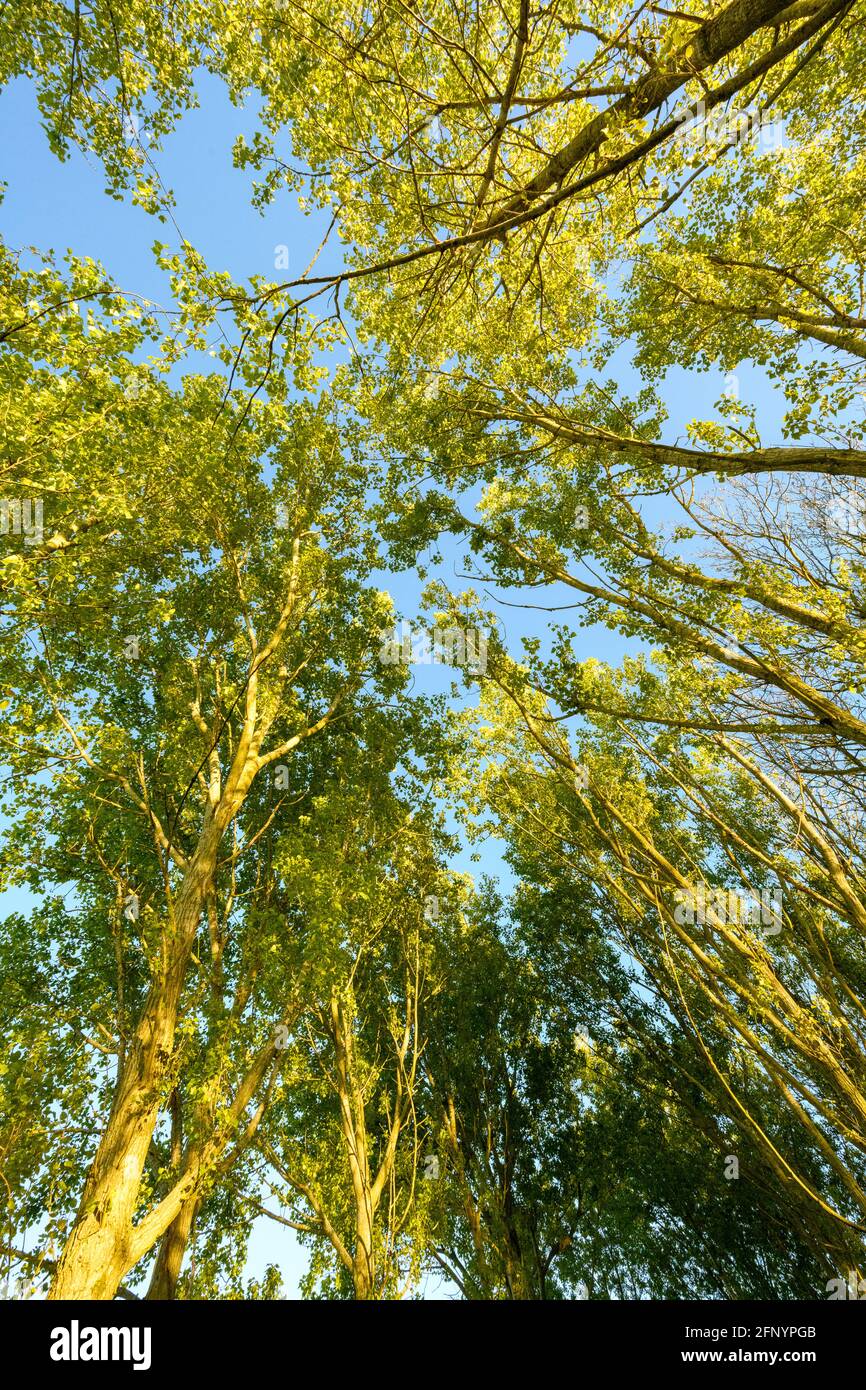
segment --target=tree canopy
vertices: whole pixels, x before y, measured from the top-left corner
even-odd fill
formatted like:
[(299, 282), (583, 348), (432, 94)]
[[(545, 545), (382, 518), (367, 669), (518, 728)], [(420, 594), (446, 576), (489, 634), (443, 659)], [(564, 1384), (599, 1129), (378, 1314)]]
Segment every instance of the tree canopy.
[[(866, 120), (863, 6), (856, 0), (700, 0), (686, 8), (567, 0), (347, 4), (282, 0), (21, 0), (0, 10), (0, 83), (33, 93), (51, 155), (97, 163), (109, 197), (150, 219), (169, 302), (158, 304), (89, 252), (0, 245), (2, 848), (0, 886), (16, 895), (0, 927), (0, 1148), (6, 1273), (57, 1298), (279, 1298), (279, 1262), (251, 1271), (248, 1250), (256, 1222), (303, 1250), (307, 1298), (419, 1299), (432, 1280), (462, 1299), (819, 1298), (862, 1272), (866, 1227), (866, 411)], [(238, 138), (218, 156), (257, 212), (284, 205), (323, 229), (300, 270), (232, 274), (180, 234), (162, 157), (214, 81), (238, 112)], [(425, 664), (451, 668), (440, 689), (415, 678)], [(410, 575), (411, 605), (393, 595)]]

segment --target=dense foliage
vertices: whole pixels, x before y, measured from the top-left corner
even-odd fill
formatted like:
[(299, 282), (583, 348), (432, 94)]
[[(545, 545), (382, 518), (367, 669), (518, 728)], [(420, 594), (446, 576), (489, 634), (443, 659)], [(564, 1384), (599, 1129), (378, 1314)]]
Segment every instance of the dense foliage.
[[(0, 694), (5, 831), (0, 886), (29, 891), (0, 927), (0, 1157), (6, 1269), (60, 1298), (278, 1298), (278, 1270), (250, 1279), (246, 1256), (253, 1223), (268, 1218), (306, 1249), (309, 1298), (417, 1298), (432, 1274), (463, 1299), (819, 1298), (860, 1278), (866, 1228), (866, 416), (866, 120), (863, 0), (698, 0), (687, 8), (569, 0), (345, 4), (338, 0), (21, 0), (0, 10), (0, 80), (31, 84), (53, 154), (82, 151), (104, 168), (107, 196), (135, 201), (153, 217), (172, 306), (155, 307), (85, 254), (0, 248), (0, 369), (3, 393)], [(223, 157), (246, 175), (255, 208), (283, 199), (325, 219), (337, 268), (238, 283), (175, 233), (159, 154), (196, 101), (204, 72), (255, 122)], [(388, 576), (416, 571), (431, 646), (455, 667), (450, 698), (415, 690), (410, 663), (430, 655), (400, 636)], [(501, 846), (501, 871), (472, 877), (459, 859), (472, 846)], [(719, 383), (712, 419), (682, 413), (697, 379)], [(471, 587), (423, 582), (444, 552)], [(535, 613), (534, 635), (511, 641), (503, 613)], [(747, 362), (760, 398), (746, 399), (739, 375)]]

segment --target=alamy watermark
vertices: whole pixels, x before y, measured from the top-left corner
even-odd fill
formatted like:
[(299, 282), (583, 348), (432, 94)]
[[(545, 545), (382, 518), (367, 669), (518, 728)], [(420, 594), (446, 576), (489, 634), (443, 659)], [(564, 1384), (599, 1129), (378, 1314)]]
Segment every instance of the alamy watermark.
[(440, 1176), (440, 1161), (438, 1155), (433, 1153), (425, 1155), (424, 1159), (423, 1178), (427, 1180), (437, 1180)]
[(826, 516), (831, 528), (843, 535), (850, 537), (862, 537), (866, 532), (866, 495), (861, 489), (854, 487), (841, 496), (835, 497), (826, 509)]
[(2, 498), (0, 502), (0, 535), (14, 534), (22, 536), (25, 545), (32, 545), (41, 543), (43, 539), (43, 502), (41, 498), (33, 500), (16, 498), (10, 499)]
[(827, 1281), (826, 1287), (830, 1301), (837, 1300), (861, 1300), (866, 1299), (866, 1279), (858, 1278), (857, 1271), (848, 1269), (846, 1277), (840, 1277)]
[(761, 927), (766, 936), (775, 936), (782, 930), (782, 908), (779, 890), (763, 889), (760, 894), (754, 891), (743, 893), (733, 889), (715, 888), (704, 883), (699, 883), (693, 887), (675, 890), (674, 921), (680, 925), (731, 925)]
[(679, 117), (677, 130), (673, 138), (676, 143), (720, 149), (728, 145), (745, 144), (755, 140), (764, 151), (771, 151), (784, 147), (787, 142), (784, 124), (777, 121), (769, 121), (766, 116), (752, 107), (742, 110), (725, 110), (721, 105), (708, 111), (705, 101), (700, 99)]
[(451, 627), (446, 629), (413, 628), (405, 620), (396, 631), (382, 637), (378, 659), (383, 664), (443, 664), (459, 667), (465, 666), (472, 674), (483, 674), (487, 671), (488, 641), (484, 632), (476, 628)]
[(113, 1327), (109, 1326), (93, 1327), (87, 1326), (81, 1327), (77, 1319), (72, 1319), (69, 1327), (59, 1326), (52, 1330), (49, 1354), (52, 1361), (118, 1361), (131, 1362), (134, 1371), (147, 1370), (151, 1365), (151, 1342), (152, 1332), (150, 1327)]

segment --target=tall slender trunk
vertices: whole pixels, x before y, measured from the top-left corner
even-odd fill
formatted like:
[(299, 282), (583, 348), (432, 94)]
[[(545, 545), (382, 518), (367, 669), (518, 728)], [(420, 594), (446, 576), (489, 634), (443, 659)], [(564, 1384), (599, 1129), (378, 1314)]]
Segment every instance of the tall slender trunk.
[(353, 1272), (354, 1293), (356, 1301), (371, 1301), (375, 1299), (375, 1293), (372, 1273), (363, 1254), (359, 1254), (354, 1263)]
[(144, 1252), (136, 1250), (133, 1223), (144, 1166), (164, 1096), (165, 1080), (172, 1057), (180, 998), (190, 954), (214, 870), (221, 831), (213, 820), (205, 831), (177, 895), (167, 950), (168, 964), (152, 984), (133, 1039), (120, 1072), (108, 1120), (89, 1172), (78, 1213), (55, 1273), (49, 1299), (112, 1300), (123, 1277)]
[(199, 1203), (197, 1198), (193, 1197), (184, 1203), (178, 1215), (167, 1229), (160, 1242), (146, 1298), (150, 1300), (175, 1300), (178, 1280), (183, 1260), (189, 1241)]
[(371, 1300), (376, 1299), (375, 1286), (375, 1272), (373, 1243), (374, 1237), (372, 1213), (369, 1194), (369, 1184), (356, 1210), (356, 1238), (353, 1265), (353, 1278), (356, 1301)]

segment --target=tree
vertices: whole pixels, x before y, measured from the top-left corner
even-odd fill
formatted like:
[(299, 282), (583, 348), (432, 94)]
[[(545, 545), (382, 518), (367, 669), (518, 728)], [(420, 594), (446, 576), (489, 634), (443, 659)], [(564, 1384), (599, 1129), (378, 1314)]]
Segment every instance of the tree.
[[(108, 1114), (54, 1282), (53, 1296), (107, 1296), (175, 1221), (188, 1222), (199, 1185), (236, 1142), (247, 1143), (246, 1111), (273, 1066), (274, 1042), (235, 1056), (235, 1087), (220, 1068), (196, 1106), (217, 1123), (186, 1148), (171, 1188), (144, 1212), (142, 1178), (160, 1110), (174, 1105), (187, 991), (211, 979), (210, 1048), (230, 1050), (235, 1016), (248, 1005), (250, 979), (224, 977), (239, 883), (254, 906), (265, 906), (272, 886), (261, 872), (245, 882), (244, 855), (266, 833), (280, 807), (253, 790), (270, 779), (301, 796), (306, 747), (347, 720), (361, 739), (365, 712), (402, 677), (376, 661), (381, 628), (391, 619), (387, 600), (365, 584), (374, 550), (352, 501), (363, 481), (350, 466), (340, 478), (324, 408), (270, 404), (239, 417), (222, 403), (218, 379), (187, 378), (179, 394), (149, 385), (131, 400), (109, 373), (109, 365), (87, 384), (96, 394), (91, 408), (112, 419), (113, 459), (100, 432), (99, 469), (116, 468), (127, 513), (93, 528), (76, 545), (56, 546), (13, 567), (5, 617), (4, 677), (14, 692), (8, 761), (12, 770), (10, 862), (42, 864), (41, 883), (69, 884), (85, 904), (82, 926), (104, 921), (99, 952), (115, 956), (117, 976), (100, 1044), (118, 1059)], [(75, 442), (85, 485), (99, 486), (86, 469), (91, 440), (85, 429)], [(204, 962), (195, 948), (203, 916), (209, 920), (210, 945)], [(137, 427), (133, 454), (124, 427), (131, 416)], [(8, 477), (23, 480), (24, 459), (14, 462)], [(266, 457), (274, 471), (273, 487), (262, 476)], [(31, 390), (47, 389), (38, 369)], [(73, 368), (74, 392), (85, 389)]]
[[(512, 689), (488, 706), (495, 722), (478, 740), (489, 769), (483, 787), (476, 769), (468, 773), (476, 809), (488, 807), (507, 834), (517, 864), (539, 882), (572, 882), (580, 895), (595, 903), (641, 981), (692, 1048), (691, 1081), (739, 1131), (742, 1126), (774, 1185), (797, 1193), (800, 1216), (814, 1250), (833, 1249), (838, 1261), (862, 1258), (863, 1167), (862, 1076), (862, 979), (856, 947), (850, 950), (844, 901), (834, 899), (831, 878), (744, 776), (679, 735), (665, 732), (648, 745), (612, 719), (601, 720), (598, 744), (588, 731), (578, 757), (540, 702), (512, 673)], [(539, 856), (553, 868), (534, 868)]]
[[(427, 1240), (426, 1223), (424, 1135), (419, 1069), (426, 1046), (428, 1009), (440, 985), (432, 957), (432, 942), (447, 908), (448, 878), (437, 858), (445, 844), (426, 814), (414, 815), (383, 791), (374, 803), (346, 787), (343, 814), (324, 843), (318, 835), (315, 855), (329, 862), (328, 874), (317, 878), (316, 902), (310, 904), (311, 931), (304, 945), (308, 975), (304, 1010), (286, 1043), (282, 1088), (258, 1144), (271, 1172), (263, 1181), (289, 1214), (267, 1211), (274, 1219), (299, 1230), (314, 1249), (308, 1287), (340, 1292), (348, 1286), (357, 1300), (400, 1298), (417, 1283)], [(294, 847), (295, 874), (308, 857)]]
[[(57, 155), (77, 145), (103, 162), (110, 191), (166, 218), (172, 197), (157, 169), (161, 142), (192, 103), (201, 66), (260, 103), (257, 129), (233, 150), (259, 208), (287, 193), (329, 213), (344, 265), (286, 282), (235, 282), (186, 243), (156, 251), (173, 284), (170, 315), (121, 292), (98, 265), (3, 253), (3, 600), (8, 840), (3, 882), (28, 883), (40, 902), (3, 926), (8, 1054), (3, 1084), (17, 1111), (0, 1129), (11, 1225), (42, 1220), (59, 1253), (52, 1296), (110, 1297), (152, 1257), (149, 1296), (174, 1297), (194, 1230), (208, 1247), (200, 1288), (237, 1290), (248, 1226), (270, 1184), (315, 1251), (309, 1290), (400, 1297), (435, 1258), (469, 1297), (567, 1297), (580, 1288), (666, 1296), (677, 1288), (677, 1248), (689, 1249), (689, 1287), (705, 1295), (805, 1293), (828, 1272), (861, 1261), (865, 1213), (863, 749), (863, 438), (862, 30), (852, 0), (733, 0), (678, 10), (604, 4), (358, 9), (94, 0), (71, 9), (23, 4), (0, 15), (0, 82), (26, 73)], [(440, 708), (410, 698), (402, 669), (379, 658), (394, 613), (373, 569), (411, 567), (442, 543), (466, 548), (470, 581), (557, 616), (517, 654), (494, 641), (486, 669), (467, 674), (482, 703), (443, 734)], [(424, 779), (502, 836), (518, 883), (507, 913), (492, 890), (456, 886)], [(671, 418), (670, 367), (719, 376), (714, 419)], [(739, 379), (744, 360), (759, 365), (786, 401), (769, 433)], [(440, 623), (484, 620), (474, 590), (451, 596), (439, 585), (427, 595)], [(594, 623), (613, 631), (627, 652), (617, 670), (586, 657)], [(438, 925), (418, 911), (428, 881), (450, 905)], [(416, 1180), (425, 1143), (444, 1164), (438, 1183)], [(105, 1120), (91, 1145), (84, 1119), (94, 1102)], [(180, 375), (208, 347), (214, 371)]]

